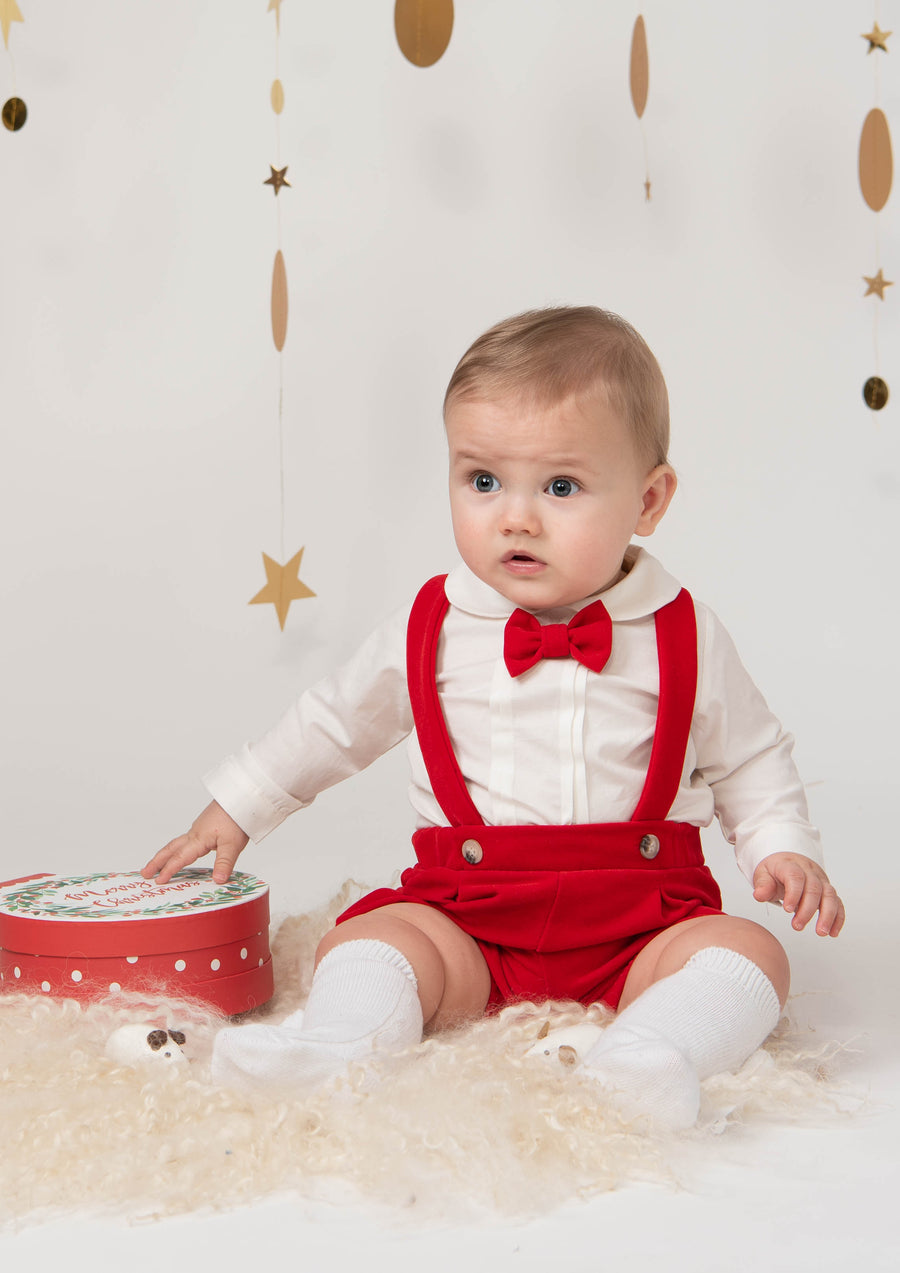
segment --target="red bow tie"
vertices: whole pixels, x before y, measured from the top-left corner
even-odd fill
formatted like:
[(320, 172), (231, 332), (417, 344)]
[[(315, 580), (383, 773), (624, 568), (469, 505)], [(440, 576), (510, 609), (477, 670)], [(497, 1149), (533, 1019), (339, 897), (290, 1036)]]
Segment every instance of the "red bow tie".
[(509, 674), (515, 678), (544, 658), (573, 657), (593, 671), (601, 672), (610, 655), (612, 640), (612, 622), (604, 604), (599, 600), (578, 612), (569, 623), (543, 625), (532, 615), (521, 609), (516, 609), (507, 621), (504, 640), (504, 657)]

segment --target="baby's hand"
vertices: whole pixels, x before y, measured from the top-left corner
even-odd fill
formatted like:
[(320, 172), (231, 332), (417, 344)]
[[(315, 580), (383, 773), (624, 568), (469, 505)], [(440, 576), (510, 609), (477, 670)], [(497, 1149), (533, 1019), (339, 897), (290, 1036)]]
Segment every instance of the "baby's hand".
[(237, 858), (250, 839), (217, 802), (213, 801), (199, 816), (192, 825), (189, 832), (170, 841), (143, 867), (141, 874), (148, 879), (155, 876), (160, 884), (167, 883), (175, 873), (210, 852), (216, 852), (212, 878), (218, 883), (225, 883), (229, 878)]
[(785, 852), (771, 854), (758, 865), (753, 878), (755, 900), (762, 902), (781, 902), (785, 912), (793, 914), (792, 928), (801, 931), (818, 911), (817, 934), (836, 937), (842, 929), (845, 918), (844, 906), (823, 869), (816, 863), (803, 855)]

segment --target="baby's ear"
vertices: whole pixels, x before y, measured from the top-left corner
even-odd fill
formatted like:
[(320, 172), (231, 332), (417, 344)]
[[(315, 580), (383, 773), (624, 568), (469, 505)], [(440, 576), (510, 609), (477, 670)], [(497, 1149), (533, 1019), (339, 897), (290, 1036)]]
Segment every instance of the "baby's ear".
[(653, 469), (646, 477), (642, 500), (642, 510), (635, 531), (636, 535), (647, 536), (651, 535), (664, 515), (674, 495), (677, 485), (677, 480), (674, 470), (667, 464), (662, 464)]

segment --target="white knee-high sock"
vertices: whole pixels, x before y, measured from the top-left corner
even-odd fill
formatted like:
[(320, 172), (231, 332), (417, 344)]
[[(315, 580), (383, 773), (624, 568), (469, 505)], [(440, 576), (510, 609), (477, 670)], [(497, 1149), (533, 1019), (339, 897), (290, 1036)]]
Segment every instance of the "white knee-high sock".
[(681, 1129), (695, 1123), (700, 1103), (699, 1081), (719, 1072), (735, 1070), (755, 1051), (778, 1023), (781, 1008), (772, 983), (757, 965), (739, 953), (723, 947), (710, 947), (697, 952), (679, 971), (651, 985), (613, 1021), (585, 1058), (584, 1072), (615, 1092), (625, 1113), (645, 1113), (661, 1125)]
[(346, 1070), (349, 1064), (376, 1052), (396, 1052), (421, 1041), (423, 1021), (415, 974), (405, 956), (392, 946), (377, 940), (363, 939), (339, 944), (323, 957), (314, 975), (306, 1008), (290, 1015), (279, 1026), (249, 1025), (221, 1030), (213, 1042), (212, 1079), (225, 1083), (273, 1083), (306, 1086), (317, 1084)]

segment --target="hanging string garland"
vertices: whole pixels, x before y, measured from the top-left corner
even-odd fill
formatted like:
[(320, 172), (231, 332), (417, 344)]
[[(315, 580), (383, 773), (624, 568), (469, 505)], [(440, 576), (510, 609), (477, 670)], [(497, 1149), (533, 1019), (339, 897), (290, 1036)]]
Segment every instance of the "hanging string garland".
[(645, 167), (645, 201), (651, 201), (651, 184), (645, 131), (643, 125), (643, 116), (646, 106), (649, 88), (649, 65), (645, 23), (642, 14), (635, 21), (632, 36), (630, 63), (630, 88), (633, 107), (640, 123), (644, 151)]
[[(25, 102), (15, 93), (16, 81), (15, 66), (13, 62), (13, 94), (5, 101), (0, 109), (0, 118), (4, 127), (11, 132), (16, 132), (22, 128), (27, 118), (27, 110)], [(24, 23), (24, 18), (16, 0), (0, 0), (0, 23), (5, 47), (9, 53), (9, 39), (12, 22)]]
[(864, 122), (859, 145), (858, 165), (860, 187), (866, 204), (876, 213), (875, 230), (875, 252), (877, 271), (872, 275), (862, 275), (867, 287), (863, 297), (874, 296), (880, 304), (874, 310), (874, 339), (876, 374), (868, 378), (863, 388), (863, 399), (871, 410), (880, 410), (886, 405), (889, 395), (888, 386), (880, 374), (880, 357), (878, 335), (879, 306), (885, 299), (885, 289), (894, 285), (893, 281), (885, 278), (880, 260), (879, 233), (879, 215), (887, 202), (892, 188), (893, 167), (890, 131), (886, 117), (878, 105), (880, 81), (880, 54), (888, 54), (887, 41), (893, 32), (880, 30), (877, 11), (872, 31), (861, 35), (868, 43), (867, 55), (875, 54), (874, 72), (876, 105), (869, 112)]
[(413, 64), (420, 67), (430, 67), (441, 58), (449, 44), (454, 23), (454, 9), (452, 0), (396, 0), (394, 14), (395, 33), (401, 52)]
[[(285, 103), (284, 89), (280, 77), (279, 55), (280, 51), (280, 7), (284, 0), (269, 0), (267, 12), (274, 12), (276, 21), (276, 76), (270, 89), (270, 99), (276, 122), (276, 165), (269, 164), (270, 176), (262, 183), (271, 187), (276, 200), (277, 244), (271, 283), (271, 324), (273, 340), (279, 355), (279, 385), (277, 414), (280, 480), (280, 556), (283, 562), (285, 555), (284, 523), (285, 519), (284, 442), (283, 400), (283, 350), (286, 340), (288, 316), (288, 293), (286, 269), (282, 248), (279, 191), (292, 187), (286, 176), (289, 167), (281, 167), (280, 134), (280, 119)], [(283, 564), (262, 552), (267, 584), (250, 600), (249, 605), (270, 604), (274, 605), (280, 628), (284, 628), (292, 601), (316, 596), (298, 577), (304, 549), (302, 548)]]

